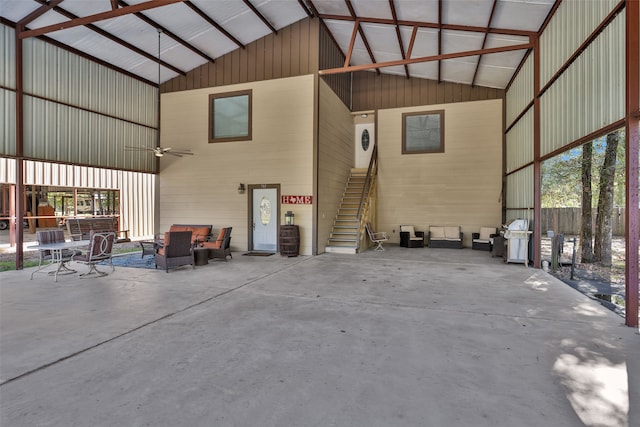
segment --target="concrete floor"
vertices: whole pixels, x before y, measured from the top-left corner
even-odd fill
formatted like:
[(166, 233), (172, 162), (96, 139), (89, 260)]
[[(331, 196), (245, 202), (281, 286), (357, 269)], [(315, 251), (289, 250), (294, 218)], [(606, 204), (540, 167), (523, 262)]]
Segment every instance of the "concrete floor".
[(542, 271), (491, 258), (487, 252), (444, 249), (409, 249), (388, 245), (385, 252), (368, 251), (356, 256), (329, 254), (313, 257), (247, 257), (235, 252), (232, 261), (170, 271), (119, 268), (107, 277), (92, 279), (64, 276), (56, 284), (51, 276), (37, 275), (29, 281), (30, 269), (0, 273), (0, 426), (29, 426), (501, 426), (640, 426), (640, 336), (637, 329), (624, 326), (624, 319)]

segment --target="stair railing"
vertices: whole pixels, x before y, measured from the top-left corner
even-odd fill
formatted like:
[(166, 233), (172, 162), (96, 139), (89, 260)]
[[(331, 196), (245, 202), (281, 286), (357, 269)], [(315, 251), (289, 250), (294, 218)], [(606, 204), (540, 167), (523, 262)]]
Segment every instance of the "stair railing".
[(357, 215), (359, 236), (357, 246), (358, 251), (360, 248), (361, 236), (364, 231), (363, 210), (365, 201), (368, 196), (373, 183), (374, 178), (377, 173), (377, 144), (374, 144), (371, 157), (369, 164), (358, 207)]

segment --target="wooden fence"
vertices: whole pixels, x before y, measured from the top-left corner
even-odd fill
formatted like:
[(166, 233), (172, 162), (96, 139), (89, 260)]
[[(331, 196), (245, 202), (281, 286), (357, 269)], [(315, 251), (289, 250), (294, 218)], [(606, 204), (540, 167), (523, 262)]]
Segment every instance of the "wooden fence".
[[(578, 235), (580, 231), (582, 208), (542, 208), (541, 213), (541, 232), (546, 235), (546, 230), (554, 230), (554, 216), (557, 215), (557, 232), (569, 235)], [(614, 236), (625, 236), (625, 208), (614, 208), (612, 214), (612, 230)], [(592, 214), (595, 231), (596, 210), (594, 209)]]

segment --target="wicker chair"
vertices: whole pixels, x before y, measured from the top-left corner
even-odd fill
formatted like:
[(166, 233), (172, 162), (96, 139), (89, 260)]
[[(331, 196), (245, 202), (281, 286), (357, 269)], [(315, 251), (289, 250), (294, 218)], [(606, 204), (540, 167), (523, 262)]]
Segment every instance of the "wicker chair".
[(155, 267), (162, 266), (168, 274), (168, 269), (190, 264), (195, 268), (193, 245), (191, 241), (192, 231), (175, 231), (165, 233), (162, 245), (158, 244), (155, 254)]
[(410, 248), (424, 248), (424, 231), (415, 231), (413, 225), (400, 225), (400, 246)]
[(497, 232), (497, 228), (493, 227), (481, 227), (480, 232), (478, 233), (472, 233), (472, 249), (477, 250), (491, 251), (493, 246), (492, 239), (500, 235)]
[(112, 263), (112, 250), (114, 242), (116, 239), (116, 233), (111, 231), (109, 232), (98, 232), (91, 230), (89, 238), (89, 245), (88, 250), (84, 253), (77, 254), (72, 256), (72, 261), (83, 263), (89, 265), (89, 271), (86, 273), (80, 274), (80, 277), (86, 277), (95, 274), (99, 277), (109, 274), (101, 271), (96, 268), (96, 264), (107, 261), (111, 267), (113, 272), (115, 269)]
[(218, 239), (214, 242), (206, 242), (202, 245), (209, 249), (209, 259), (223, 259), (227, 262), (227, 257), (232, 257), (230, 249), (230, 244), (232, 227), (222, 228)]

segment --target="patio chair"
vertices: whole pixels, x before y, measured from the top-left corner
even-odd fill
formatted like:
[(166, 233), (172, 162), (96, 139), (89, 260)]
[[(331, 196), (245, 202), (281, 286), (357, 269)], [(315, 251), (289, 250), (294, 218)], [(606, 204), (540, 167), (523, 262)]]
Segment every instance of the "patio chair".
[(493, 227), (481, 227), (479, 233), (472, 233), (472, 250), (478, 250), (491, 251), (493, 246), (493, 239), (498, 236), (497, 228)]
[(365, 226), (370, 240), (375, 244), (377, 244), (375, 250), (380, 251), (384, 251), (383, 243), (389, 240), (386, 232), (373, 232), (371, 225), (368, 221)]
[(96, 265), (103, 262), (108, 262), (114, 272), (115, 268), (112, 263), (112, 251), (114, 242), (116, 239), (116, 233), (112, 231), (104, 232), (98, 232), (91, 230), (89, 238), (89, 246), (86, 252), (78, 254), (72, 256), (72, 260), (89, 266), (89, 271), (86, 273), (80, 274), (80, 277), (86, 277), (90, 275), (96, 274), (97, 277), (106, 276), (108, 273), (101, 271), (96, 268)]
[(227, 257), (232, 257), (230, 249), (230, 244), (232, 227), (227, 227), (222, 229), (216, 242), (207, 242), (203, 243), (204, 247), (209, 248), (209, 259), (223, 259), (227, 262)]
[[(31, 275), (32, 280), (35, 273), (41, 270), (44, 262), (52, 263), (59, 262), (61, 272), (57, 272), (57, 274), (68, 274), (75, 273), (76, 271), (68, 267), (66, 263), (70, 261), (72, 256), (79, 253), (79, 251), (70, 249), (64, 249), (64, 250), (56, 252), (56, 258), (61, 256), (61, 259), (55, 259), (52, 250), (39, 250), (39, 260), (38, 269), (34, 270)], [(45, 230), (36, 232), (36, 239), (39, 245), (53, 243), (60, 243), (65, 242), (65, 236), (63, 230)]]
[(415, 231), (413, 225), (400, 225), (400, 246), (410, 248), (424, 248), (424, 231)]
[(171, 231), (165, 233), (163, 243), (158, 245), (155, 254), (155, 267), (162, 266), (168, 274), (168, 269), (190, 264), (195, 269), (193, 245), (191, 241), (192, 231)]

